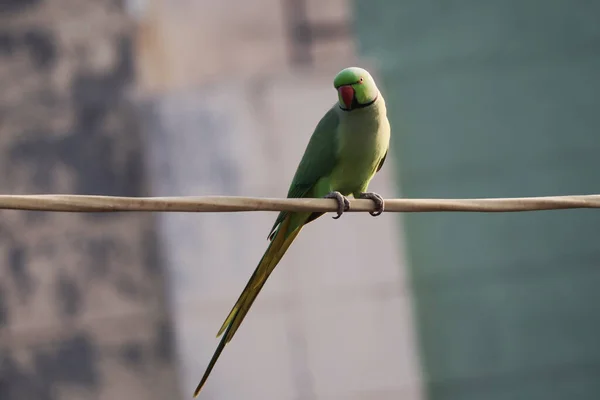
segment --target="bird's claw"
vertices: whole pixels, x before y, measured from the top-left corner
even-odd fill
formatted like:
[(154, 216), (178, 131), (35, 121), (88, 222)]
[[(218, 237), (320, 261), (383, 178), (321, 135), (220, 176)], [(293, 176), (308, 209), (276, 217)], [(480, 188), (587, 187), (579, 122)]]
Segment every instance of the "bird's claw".
[(337, 216), (334, 216), (333, 219), (339, 219), (344, 212), (349, 210), (350, 208), (350, 203), (348, 199), (339, 192), (338, 191), (334, 191), (323, 197), (326, 198), (334, 199), (338, 202)]
[(375, 204), (376, 208), (376, 211), (369, 211), (369, 215), (370, 214), (375, 217), (380, 215), (383, 213), (384, 209), (384, 201), (382, 197), (378, 194), (373, 192), (365, 192), (360, 194), (359, 198), (362, 199), (368, 199), (372, 200)]

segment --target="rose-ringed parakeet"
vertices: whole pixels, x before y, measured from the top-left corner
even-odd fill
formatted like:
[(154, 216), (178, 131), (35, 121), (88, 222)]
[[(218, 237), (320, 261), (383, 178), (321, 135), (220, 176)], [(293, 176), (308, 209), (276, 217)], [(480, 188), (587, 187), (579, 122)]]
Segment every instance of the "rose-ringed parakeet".
[[(340, 71), (334, 78), (334, 86), (338, 94), (338, 100), (317, 124), (289, 188), (287, 198), (331, 198), (339, 202), (336, 219), (349, 209), (349, 201), (345, 196), (370, 199), (376, 203), (377, 211), (370, 213), (375, 217), (383, 212), (384, 202), (379, 194), (367, 192), (369, 182), (383, 165), (388, 151), (390, 135), (390, 127), (386, 114), (385, 102), (370, 74), (364, 69), (353, 67)], [(198, 395), (225, 346), (233, 337), (267, 279), (303, 227), (321, 216), (323, 212), (280, 212), (268, 236), (270, 243), (243, 291), (217, 334), (223, 336), (193, 396)]]

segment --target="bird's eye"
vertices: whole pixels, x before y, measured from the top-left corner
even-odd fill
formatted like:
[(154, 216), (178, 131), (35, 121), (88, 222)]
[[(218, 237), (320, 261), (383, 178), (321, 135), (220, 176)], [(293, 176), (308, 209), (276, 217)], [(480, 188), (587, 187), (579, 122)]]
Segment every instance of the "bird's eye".
[(359, 79), (359, 83), (363, 83), (363, 79), (362, 77)]

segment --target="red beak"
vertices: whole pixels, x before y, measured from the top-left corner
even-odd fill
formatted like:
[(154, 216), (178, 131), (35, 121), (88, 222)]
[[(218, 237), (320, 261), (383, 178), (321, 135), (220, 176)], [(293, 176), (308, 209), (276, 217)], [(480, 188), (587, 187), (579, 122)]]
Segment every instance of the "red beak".
[(346, 109), (350, 109), (354, 98), (354, 93), (355, 95), (354, 89), (350, 86), (347, 85), (339, 87), (338, 91), (341, 96), (342, 99)]

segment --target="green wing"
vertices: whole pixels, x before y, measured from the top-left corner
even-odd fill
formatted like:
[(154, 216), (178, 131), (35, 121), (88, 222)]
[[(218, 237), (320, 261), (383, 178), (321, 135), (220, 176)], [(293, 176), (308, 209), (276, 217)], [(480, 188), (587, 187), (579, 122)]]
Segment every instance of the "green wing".
[[(304, 198), (317, 182), (321, 178), (331, 173), (337, 161), (337, 138), (335, 133), (339, 124), (339, 118), (334, 105), (318, 123), (311, 137), (289, 188), (287, 198)], [(268, 236), (270, 240), (277, 227), (285, 218), (288, 212), (280, 212)]]

